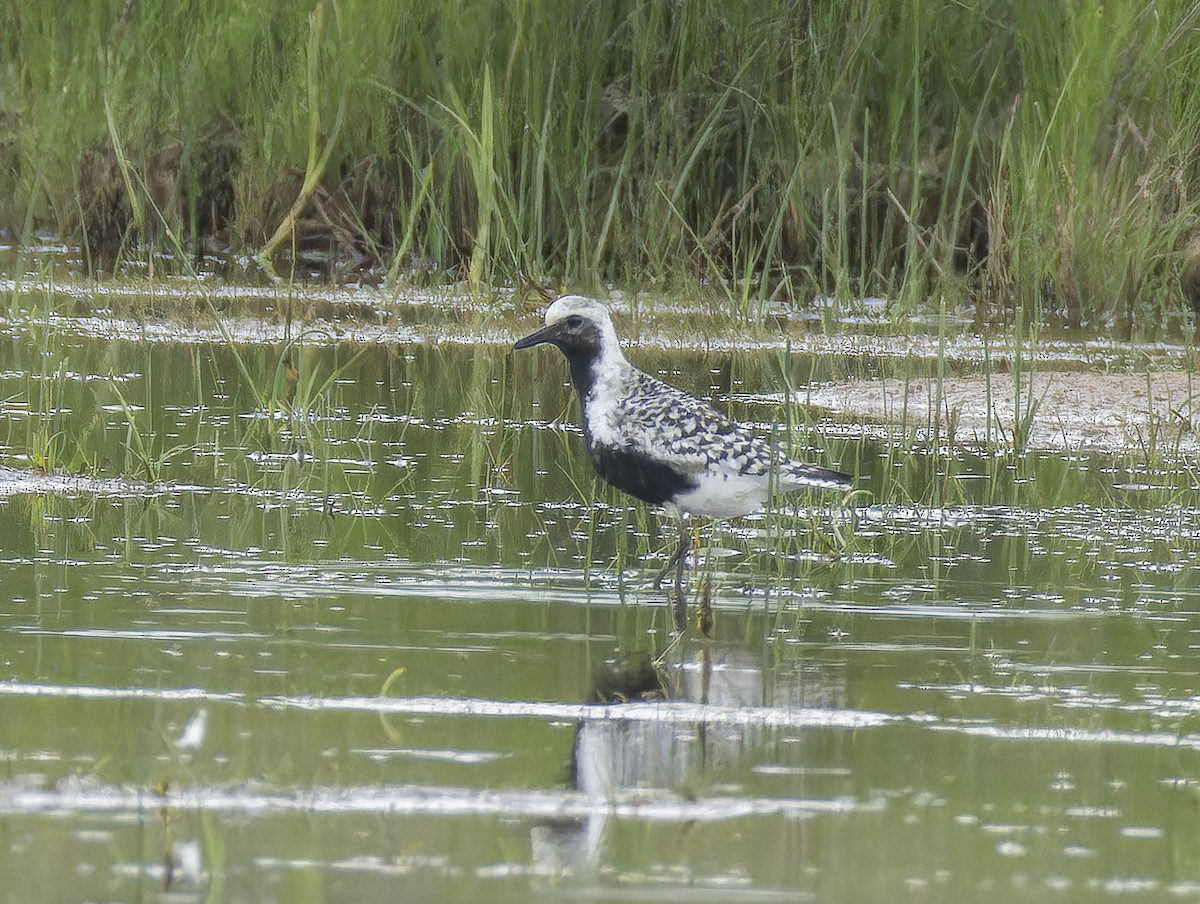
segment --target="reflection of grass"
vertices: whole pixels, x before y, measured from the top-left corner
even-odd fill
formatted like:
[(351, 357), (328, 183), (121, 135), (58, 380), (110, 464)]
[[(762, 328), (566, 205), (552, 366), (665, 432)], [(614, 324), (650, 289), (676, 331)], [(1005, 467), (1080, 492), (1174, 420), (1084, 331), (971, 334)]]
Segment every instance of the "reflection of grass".
[[(169, 448), (163, 447), (157, 432), (147, 429), (140, 422), (137, 411), (129, 404), (116, 381), (110, 381), (110, 387), (118, 399), (127, 425), (125, 437), (126, 462), (125, 469), (127, 473), (139, 474), (152, 483), (160, 480), (164, 466), (174, 456), (187, 447), (185, 443)], [(153, 375), (149, 373), (147, 377), (148, 395), (148, 407), (154, 404)]]
[(48, 326), (40, 332), (40, 341), (35, 345), (40, 371), (27, 374), (24, 395), (29, 402), (30, 428), (25, 438), (24, 447), (26, 458), (36, 468), (47, 473), (63, 471), (75, 474), (95, 472), (98, 462), (97, 451), (89, 446), (87, 434), (94, 432), (100, 417), (94, 416), (82, 431), (75, 431), (68, 400), (70, 359)]
[[(128, 444), (126, 474), (216, 488), (220, 504), (205, 508), (207, 493), (181, 507), (175, 497), (145, 507), (146, 522), (94, 527), (93, 536), (207, 536), (222, 544), (265, 547), (291, 557), (393, 555), (419, 563), (452, 561), (469, 566), (532, 569), (553, 565), (584, 576), (589, 587), (626, 587), (658, 613), (659, 597), (645, 590), (661, 549), (674, 541), (654, 512), (596, 484), (575, 432), (534, 428), (532, 421), (573, 421), (576, 414), (568, 386), (527, 379), (528, 366), (491, 347), (413, 347), (400, 356), (388, 349), (331, 345), (325, 335), (307, 334), (282, 347), (242, 347), (238, 352), (255, 384), (242, 383), (230, 351), (219, 346), (190, 356), (123, 343), (70, 348), (70, 367), (27, 382), (31, 416), (8, 420), (9, 447), (37, 452), (49, 470), (79, 460), (121, 472), (122, 462), (101, 459)], [(806, 585), (825, 587), (892, 563), (938, 577), (954, 572), (938, 564), (956, 543), (976, 541), (937, 522), (940, 513), (977, 513), (986, 505), (1033, 514), (1078, 504), (1150, 511), (1173, 505), (1186, 508), (1192, 477), (1164, 442), (1115, 457), (964, 448), (931, 437), (924, 419), (889, 432), (836, 431), (821, 417), (789, 404), (754, 418), (791, 426), (783, 440), (799, 457), (862, 473), (876, 514), (864, 519), (865, 500), (817, 494), (778, 499), (768, 517), (719, 528), (710, 544), (737, 552), (701, 565), (726, 582), (717, 593)], [(749, 390), (782, 384), (792, 393), (804, 366), (788, 360), (785, 377), (765, 357), (742, 359), (765, 369), (744, 375)], [(68, 346), (41, 340), (49, 362), (66, 362)], [(371, 418), (382, 398), (397, 418)], [(1096, 560), (1082, 556), (1071, 574), (1085, 575)], [(407, 464), (399, 471), (379, 463), (399, 453)], [(87, 518), (110, 517), (106, 502)], [(179, 510), (199, 512), (195, 528)], [(142, 376), (95, 379), (96, 372)], [(1010, 546), (1006, 539), (985, 552)], [(108, 413), (100, 406), (119, 399)]]

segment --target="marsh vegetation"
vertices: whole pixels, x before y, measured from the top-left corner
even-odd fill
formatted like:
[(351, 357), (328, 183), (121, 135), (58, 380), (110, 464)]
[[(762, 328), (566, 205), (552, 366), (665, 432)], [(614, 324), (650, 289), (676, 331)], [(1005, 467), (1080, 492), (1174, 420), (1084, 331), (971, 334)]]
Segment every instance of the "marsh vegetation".
[(0, 14), (5, 85), (0, 97), (0, 225), (25, 244), (41, 229), (83, 248), (86, 267), (107, 271), (135, 257), (178, 272), (191, 260), (237, 272), (273, 271), (397, 285), (466, 281), (475, 289), (508, 283), (691, 290), (704, 283), (743, 317), (761, 318), (770, 299), (805, 308), (813, 298), (888, 298), (899, 315), (936, 304), (971, 307), (980, 323), (1001, 320), (1021, 332), (1048, 322), (1141, 336), (1188, 329), (1200, 294), (1197, 172), (1200, 108), (1195, 4), (1178, 0), (1152, 3), (932, 2), (804, 3), (406, 3), (382, 9), (364, 0), (179, 5), (103, 0), (55, 6), (10, 3)]

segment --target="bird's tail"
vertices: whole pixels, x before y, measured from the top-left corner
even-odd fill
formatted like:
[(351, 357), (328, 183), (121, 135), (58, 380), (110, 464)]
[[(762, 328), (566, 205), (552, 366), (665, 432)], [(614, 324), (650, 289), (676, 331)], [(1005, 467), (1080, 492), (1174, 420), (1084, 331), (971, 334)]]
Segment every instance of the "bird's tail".
[(780, 475), (780, 481), (787, 489), (798, 489), (805, 488), (846, 491), (853, 487), (853, 477), (844, 473), (817, 466), (797, 463), (785, 467)]

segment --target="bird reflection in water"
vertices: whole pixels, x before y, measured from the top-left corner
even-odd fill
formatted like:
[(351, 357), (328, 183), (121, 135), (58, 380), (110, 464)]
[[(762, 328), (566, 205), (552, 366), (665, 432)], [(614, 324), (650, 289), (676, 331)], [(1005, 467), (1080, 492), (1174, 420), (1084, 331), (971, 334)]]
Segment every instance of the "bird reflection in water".
[[(717, 774), (723, 786), (728, 784), (726, 773), (736, 773), (747, 762), (747, 749), (766, 741), (767, 729), (739, 724), (735, 720), (683, 721), (670, 717), (670, 707), (680, 703), (709, 705), (724, 710), (771, 707), (836, 708), (845, 707), (845, 682), (841, 670), (798, 664), (794, 669), (764, 668), (759, 658), (746, 649), (704, 641), (669, 663), (643, 656), (610, 660), (594, 682), (591, 703), (613, 707), (610, 717), (583, 719), (577, 724), (569, 773), (570, 784), (582, 799), (586, 815), (539, 823), (530, 832), (536, 873), (551, 881), (594, 878), (603, 862), (605, 832), (610, 819), (655, 806), (668, 810), (694, 805)], [(621, 718), (620, 708), (633, 703), (663, 706), (663, 718)]]

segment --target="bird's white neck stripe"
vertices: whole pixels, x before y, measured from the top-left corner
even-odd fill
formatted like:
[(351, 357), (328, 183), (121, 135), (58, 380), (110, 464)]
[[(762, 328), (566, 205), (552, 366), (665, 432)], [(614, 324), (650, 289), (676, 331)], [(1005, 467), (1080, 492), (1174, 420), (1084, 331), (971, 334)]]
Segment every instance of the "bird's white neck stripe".
[(595, 442), (606, 444), (616, 444), (619, 437), (619, 406), (633, 369), (621, 350), (619, 344), (614, 336), (602, 336), (599, 353), (590, 365), (593, 378), (587, 399), (583, 400), (583, 415), (586, 427)]

